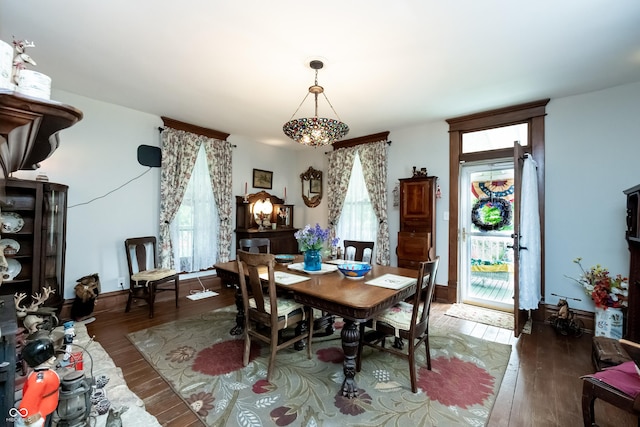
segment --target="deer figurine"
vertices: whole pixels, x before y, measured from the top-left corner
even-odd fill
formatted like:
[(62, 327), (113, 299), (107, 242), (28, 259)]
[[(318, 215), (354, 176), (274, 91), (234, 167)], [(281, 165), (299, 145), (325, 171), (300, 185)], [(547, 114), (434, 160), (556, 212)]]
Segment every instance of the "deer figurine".
[(41, 307), (50, 296), (56, 292), (52, 287), (44, 287), (42, 293), (37, 293), (32, 296), (31, 304), (28, 306), (21, 305), (27, 296), (25, 293), (18, 293), (14, 295), (14, 299), (17, 317), (22, 319), (23, 324), (30, 334), (34, 333), (42, 329), (51, 330), (58, 324), (58, 320), (55, 314), (55, 309), (50, 307)]

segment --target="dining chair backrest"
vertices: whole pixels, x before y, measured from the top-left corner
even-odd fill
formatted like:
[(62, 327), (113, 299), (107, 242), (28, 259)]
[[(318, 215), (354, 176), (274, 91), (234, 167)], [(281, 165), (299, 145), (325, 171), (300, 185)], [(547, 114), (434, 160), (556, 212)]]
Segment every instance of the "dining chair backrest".
[(343, 240), (344, 248), (344, 259), (351, 261), (360, 261), (367, 262), (371, 265), (372, 259), (374, 246), (374, 242), (367, 241)]
[[(252, 298), (255, 302), (255, 309), (266, 317), (271, 318), (270, 312), (274, 314), (273, 321), (277, 318), (275, 278), (274, 279), (275, 258), (274, 254), (249, 252), (241, 250), (238, 253), (238, 265), (242, 296), (245, 307), (245, 313), (249, 313), (249, 300)], [(260, 270), (266, 267), (268, 280), (266, 288), (260, 277)], [(270, 298), (270, 302), (273, 307), (266, 309), (264, 305), (265, 296), (273, 294), (274, 298)]]
[(413, 298), (413, 310), (411, 324), (412, 331), (411, 334), (414, 338), (420, 336), (428, 330), (429, 315), (435, 287), (435, 281), (440, 257), (438, 256), (433, 260), (421, 262), (419, 266), (418, 277), (416, 291)]
[(238, 250), (246, 251), (253, 253), (270, 253), (270, 239), (266, 238), (253, 238), (251, 239), (240, 239), (239, 244)]
[(152, 270), (157, 267), (157, 241), (155, 236), (131, 238), (125, 240), (125, 245), (127, 260), (129, 271), (129, 276), (142, 271)]

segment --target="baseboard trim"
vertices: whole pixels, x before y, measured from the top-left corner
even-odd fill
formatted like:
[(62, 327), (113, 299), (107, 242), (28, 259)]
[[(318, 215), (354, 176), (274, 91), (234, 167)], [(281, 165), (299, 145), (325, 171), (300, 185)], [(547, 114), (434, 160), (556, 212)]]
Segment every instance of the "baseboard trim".
[[(108, 312), (120, 310), (124, 310), (128, 296), (128, 289), (124, 289), (100, 294), (96, 300), (93, 313)], [(185, 297), (194, 291), (200, 291), (204, 287), (213, 291), (217, 291), (222, 289), (222, 282), (217, 276), (213, 275), (201, 276), (199, 281), (197, 278), (180, 279), (179, 297)], [(70, 299), (64, 301), (60, 316), (60, 320), (70, 319), (71, 306), (74, 300)], [(167, 292), (162, 292), (157, 294), (156, 301), (168, 300), (173, 298), (173, 293)]]

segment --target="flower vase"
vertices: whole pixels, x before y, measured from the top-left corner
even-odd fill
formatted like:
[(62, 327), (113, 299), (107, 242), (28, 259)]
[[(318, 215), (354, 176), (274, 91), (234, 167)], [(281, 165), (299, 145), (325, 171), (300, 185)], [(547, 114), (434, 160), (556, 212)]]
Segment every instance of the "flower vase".
[(623, 314), (621, 308), (617, 308), (609, 307), (605, 309), (596, 306), (595, 311), (595, 336), (602, 336), (615, 339), (619, 339), (622, 338), (623, 332)]
[(320, 250), (314, 249), (309, 249), (304, 252), (304, 270), (311, 271), (317, 271), (321, 270), (322, 259), (321, 255)]

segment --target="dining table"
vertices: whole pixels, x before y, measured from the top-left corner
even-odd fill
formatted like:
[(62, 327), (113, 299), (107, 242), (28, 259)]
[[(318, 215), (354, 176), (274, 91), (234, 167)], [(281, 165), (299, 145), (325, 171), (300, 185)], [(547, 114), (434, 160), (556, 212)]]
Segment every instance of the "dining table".
[[(344, 379), (341, 388), (342, 396), (349, 398), (357, 397), (359, 390), (355, 379), (360, 333), (359, 325), (371, 319), (393, 305), (408, 298), (415, 293), (416, 286), (417, 270), (373, 264), (371, 269), (364, 277), (356, 279), (345, 276), (336, 269), (338, 264), (352, 261), (331, 260), (323, 262), (321, 271), (307, 271), (303, 269), (302, 256), (297, 256), (292, 263), (275, 265), (276, 287), (292, 295), (295, 301), (321, 311), (342, 317), (345, 321), (341, 333), (341, 342), (344, 355), (343, 367)], [(227, 286), (239, 287), (237, 261), (215, 263), (217, 274)], [(243, 334), (244, 315), (240, 296), (236, 326), (229, 332), (233, 334)]]

